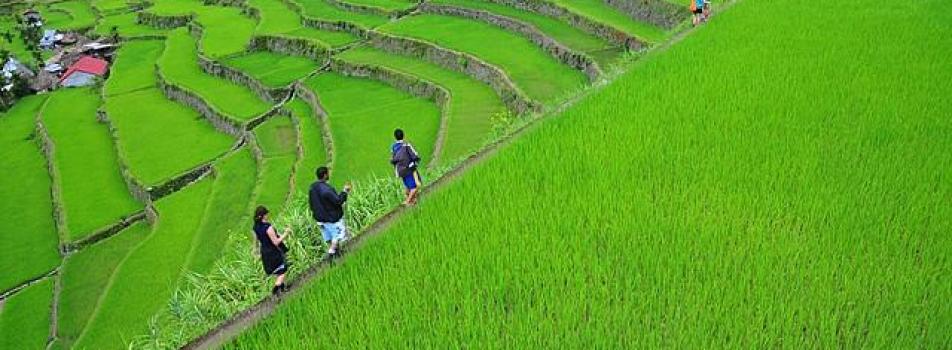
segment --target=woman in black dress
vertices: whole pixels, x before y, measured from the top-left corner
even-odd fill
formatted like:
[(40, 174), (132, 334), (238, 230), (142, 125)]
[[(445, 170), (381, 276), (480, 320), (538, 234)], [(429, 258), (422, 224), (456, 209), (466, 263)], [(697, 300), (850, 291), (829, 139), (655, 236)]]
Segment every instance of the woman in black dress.
[(290, 229), (287, 229), (283, 235), (278, 236), (273, 226), (269, 223), (267, 218), (269, 211), (263, 206), (258, 206), (255, 212), (253, 229), (256, 237), (260, 244), (260, 252), (263, 265), (266, 275), (277, 275), (274, 288), (272, 290), (272, 294), (277, 294), (286, 290), (284, 282), (288, 266), (285, 259), (285, 253), (287, 249), (283, 242), (291, 234)]

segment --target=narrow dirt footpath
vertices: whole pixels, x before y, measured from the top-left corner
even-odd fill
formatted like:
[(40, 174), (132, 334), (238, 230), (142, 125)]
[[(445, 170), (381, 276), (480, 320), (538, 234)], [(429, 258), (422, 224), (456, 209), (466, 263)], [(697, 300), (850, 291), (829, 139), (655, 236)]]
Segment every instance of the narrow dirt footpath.
[[(304, 272), (301, 277), (292, 284), (287, 292), (278, 297), (268, 297), (246, 310), (240, 313), (182, 347), (182, 349), (216, 349), (266, 317), (272, 314), (276, 307), (285, 299), (296, 294), (313, 279), (325, 270), (338, 264), (345, 263), (349, 255), (347, 252), (357, 250), (369, 239), (383, 232), (399, 218), (413, 208), (400, 206), (392, 210), (377, 220), (360, 234), (353, 238), (345, 250), (345, 254), (331, 262), (324, 261)], [(608, 85), (609, 81), (601, 81), (572, 98), (559, 104), (558, 106), (535, 117), (524, 125), (485, 147), (421, 190), (421, 196), (437, 191), (480, 163), (490, 158), (523, 135), (541, 124), (540, 122), (560, 113), (585, 98), (599, 91)], [(650, 53), (662, 52), (683, 39), (702, 26), (693, 28), (689, 28), (678, 33), (662, 44), (650, 50)], [(729, 0), (714, 12), (724, 12), (740, 0)]]

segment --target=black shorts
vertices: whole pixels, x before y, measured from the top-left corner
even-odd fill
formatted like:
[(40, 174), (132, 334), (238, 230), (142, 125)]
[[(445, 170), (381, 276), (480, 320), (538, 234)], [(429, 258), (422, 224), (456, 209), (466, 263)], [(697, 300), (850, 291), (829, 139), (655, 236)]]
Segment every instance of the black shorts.
[(696, 8), (693, 12), (695, 14), (702, 14), (703, 12), (703, 8), (701, 7)]

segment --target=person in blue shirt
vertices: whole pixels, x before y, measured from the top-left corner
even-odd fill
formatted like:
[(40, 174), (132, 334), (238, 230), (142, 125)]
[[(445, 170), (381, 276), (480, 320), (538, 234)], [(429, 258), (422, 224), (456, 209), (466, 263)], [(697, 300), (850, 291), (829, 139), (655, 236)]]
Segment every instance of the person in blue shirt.
[(693, 19), (692, 20), (693, 25), (696, 26), (702, 22), (704, 14), (705, 0), (690, 0), (693, 1), (692, 6)]
[(421, 160), (418, 154), (412, 146), (412, 145), (404, 140), (404, 131), (397, 128), (394, 132), (394, 136), (396, 140), (391, 147), (391, 158), (390, 163), (394, 166), (397, 177), (401, 179), (406, 190), (405, 194), (406, 198), (403, 205), (412, 205), (416, 203), (418, 191), (419, 187), (422, 183), (418, 170), (419, 163)]

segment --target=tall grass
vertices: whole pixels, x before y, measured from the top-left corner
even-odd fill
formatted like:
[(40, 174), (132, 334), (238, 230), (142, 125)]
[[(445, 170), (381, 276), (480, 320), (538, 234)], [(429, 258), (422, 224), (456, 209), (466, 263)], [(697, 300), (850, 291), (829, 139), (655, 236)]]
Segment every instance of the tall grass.
[[(181, 286), (173, 293), (166, 310), (153, 319), (149, 333), (136, 338), (129, 347), (139, 349), (168, 349), (180, 346), (239, 312), (248, 308), (270, 295), (271, 285), (263, 275), (257, 243), (251, 234), (249, 221), (248, 230), (236, 230), (229, 236), (221, 258), (207, 274), (189, 273)], [(312, 217), (307, 204), (306, 193), (298, 193), (290, 205), (282, 210), (274, 210), (272, 224), (279, 229), (289, 227), (294, 231), (292, 237), (287, 243), (290, 249), (287, 258), (290, 263), (289, 278), (291, 284), (309, 268), (318, 264), (324, 257), (326, 249), (318, 226)], [(403, 200), (401, 184), (392, 178), (370, 178), (353, 183), (355, 190), (347, 202), (345, 219), (350, 235), (359, 235), (361, 231)]]
[(851, 3), (784, 0), (769, 2), (743, 1), (670, 49), (647, 56), (633, 72), (537, 128), (425, 200), (386, 232), (277, 308), (273, 314), (225, 348), (731, 348), (950, 348), (952, 249), (952, 177), (952, 126), (949, 105), (941, 98), (952, 93), (952, 68), (947, 57), (952, 9), (938, 1), (882, 3), (856, 11)]

